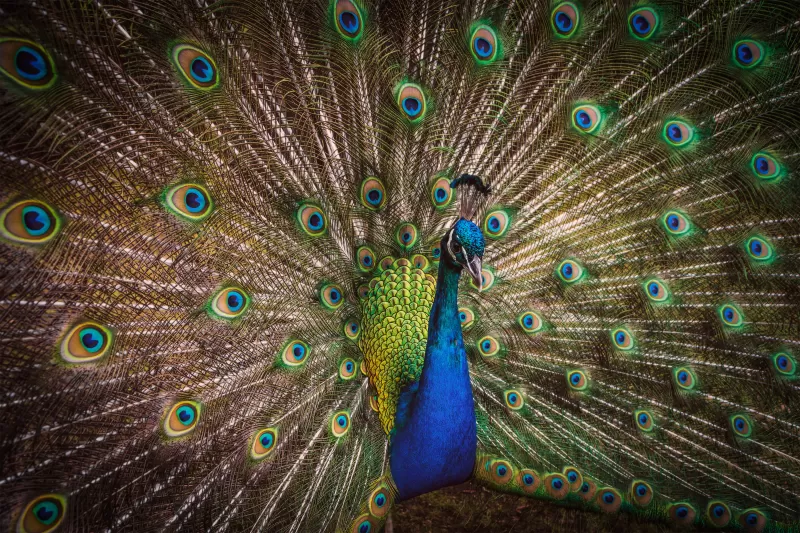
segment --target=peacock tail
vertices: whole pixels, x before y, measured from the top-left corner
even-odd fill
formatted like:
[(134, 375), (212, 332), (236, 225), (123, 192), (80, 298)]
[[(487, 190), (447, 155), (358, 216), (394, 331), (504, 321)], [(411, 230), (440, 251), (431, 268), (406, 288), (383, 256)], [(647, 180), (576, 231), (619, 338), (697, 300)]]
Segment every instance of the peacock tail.
[[(656, 522), (744, 531), (800, 530), (800, 391), (796, 368), (800, 337), (800, 8), (794, 0), (620, 1), (275, 0), (269, 1), (0, 1), (0, 510), (1, 526), (14, 531), (379, 531), (397, 500), (471, 476), (494, 489), (609, 513), (625, 511)], [(449, 428), (418, 417), (436, 363), (441, 376), (461, 365), (466, 381), (437, 381), (440, 393), (426, 396), (428, 415), (469, 422), (457, 460), (414, 446), (457, 441)], [(454, 258), (453, 234), (471, 217), (482, 244), (462, 262)], [(399, 470), (399, 457), (429, 467), (427, 485)], [(483, 258), (480, 281), (468, 273), (474, 257)], [(490, 188), (458, 179), (462, 174), (480, 176)]]

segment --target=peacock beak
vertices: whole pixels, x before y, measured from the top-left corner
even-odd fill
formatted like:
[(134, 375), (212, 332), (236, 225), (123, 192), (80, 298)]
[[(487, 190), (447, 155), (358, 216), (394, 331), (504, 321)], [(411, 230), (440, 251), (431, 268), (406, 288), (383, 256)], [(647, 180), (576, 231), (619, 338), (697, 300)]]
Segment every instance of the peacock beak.
[(467, 268), (472, 278), (477, 286), (481, 293), (483, 284), (482, 267), (482, 261), (480, 257), (475, 256), (467, 261)]

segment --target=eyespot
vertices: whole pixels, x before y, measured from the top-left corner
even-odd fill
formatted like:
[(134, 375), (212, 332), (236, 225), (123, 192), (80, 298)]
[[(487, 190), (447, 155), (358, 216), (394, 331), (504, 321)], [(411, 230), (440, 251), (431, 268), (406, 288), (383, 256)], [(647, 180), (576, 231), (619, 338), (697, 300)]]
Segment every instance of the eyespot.
[(568, 481), (565, 476), (559, 473), (553, 473), (545, 477), (544, 482), (544, 486), (545, 490), (549, 496), (557, 500), (560, 500), (566, 498), (570, 491), (570, 486)]
[(522, 395), (519, 391), (515, 390), (508, 390), (504, 392), (504, 399), (505, 403), (508, 408), (513, 410), (517, 410), (521, 409), (524, 405), (524, 399)]
[(621, 506), (622, 498), (618, 491), (610, 487), (606, 487), (598, 491), (595, 500), (601, 511), (608, 513), (617, 512)]
[(572, 113), (572, 124), (579, 132), (586, 133), (591, 133), (595, 131), (599, 128), (603, 117), (601, 111), (596, 107), (592, 105), (582, 105), (575, 108)]
[(730, 509), (724, 502), (718, 501), (710, 501), (707, 507), (706, 517), (711, 524), (720, 528), (725, 527), (730, 522), (731, 516)]
[(339, 377), (343, 380), (349, 380), (354, 378), (357, 370), (357, 366), (354, 360), (350, 358), (345, 358), (347, 359), (342, 360), (339, 366)]
[(567, 38), (571, 37), (577, 29), (579, 22), (579, 12), (576, 6), (570, 2), (563, 2), (558, 4), (551, 14), (551, 25), (557, 36)]
[(638, 507), (645, 507), (649, 505), (653, 498), (653, 491), (651, 486), (643, 480), (634, 480), (631, 484), (630, 494), (631, 502)]
[(438, 264), (439, 261), (441, 256), (441, 249), (438, 245), (431, 248), (431, 256), (434, 262), (434, 263)]
[(742, 40), (735, 43), (733, 47), (732, 54), (734, 64), (741, 68), (748, 69), (754, 68), (761, 63), (765, 55), (763, 46), (758, 42), (751, 40)]
[(42, 244), (52, 239), (60, 231), (61, 223), (54, 210), (43, 202), (36, 200), (23, 200), (9, 205), (0, 212), (0, 235), (8, 241), (23, 244)]
[(183, 219), (195, 222), (201, 221), (206, 218), (211, 214), (213, 207), (213, 203), (210, 195), (204, 187), (198, 184), (183, 184), (172, 188), (167, 191), (165, 195), (165, 203), (168, 209), (174, 214)]
[(630, 32), (636, 38), (640, 40), (648, 40), (654, 35), (659, 23), (659, 17), (653, 9), (646, 7), (636, 9), (630, 13), (628, 20)]
[(462, 330), (467, 330), (473, 326), (476, 319), (476, 314), (471, 308), (463, 307), (459, 309), (459, 320), (461, 324)]
[(95, 322), (88, 321), (77, 324), (63, 338), (60, 351), (61, 356), (66, 362), (80, 364), (95, 361), (106, 355), (109, 351), (113, 341), (113, 334), (111, 330)]
[(665, 284), (662, 281), (652, 278), (644, 282), (644, 287), (645, 293), (650, 300), (657, 303), (661, 303), (667, 301), (670, 295), (670, 293)]
[(587, 478), (583, 480), (582, 484), (578, 490), (578, 494), (584, 501), (588, 502), (593, 500), (596, 493), (597, 487), (595, 483), (591, 480)]
[(196, 47), (186, 44), (181, 44), (174, 47), (172, 53), (172, 59), (178, 71), (182, 76), (192, 87), (203, 90), (208, 90), (218, 86), (219, 80), (217, 68), (212, 58)]
[(426, 99), (421, 87), (413, 83), (403, 83), (397, 91), (397, 104), (400, 110), (410, 122), (415, 123), (421, 120), (424, 116), (426, 112)]
[(536, 333), (542, 330), (544, 326), (541, 316), (536, 311), (525, 311), (518, 317), (517, 321), (518, 323), (525, 333), (531, 334)]
[(618, 328), (613, 330), (612, 330), (610, 335), (613, 343), (616, 348), (623, 351), (631, 351), (634, 347), (634, 339), (631, 333), (625, 328)]
[(420, 254), (415, 254), (411, 256), (411, 262), (414, 267), (423, 271), (424, 272), (428, 272), (430, 269), (430, 261), (424, 255)]
[(372, 518), (369, 515), (365, 514), (360, 516), (355, 520), (351, 529), (351, 533), (376, 533), (378, 530), (379, 524)]
[(365, 299), (368, 297), (369, 289), (369, 285), (367, 284), (361, 284), (357, 289), (357, 293), (360, 299)]
[(363, 181), (361, 188), (361, 201), (364, 206), (375, 211), (379, 210), (385, 205), (386, 199), (385, 188), (382, 182), (378, 178), (370, 177)]
[(588, 380), (586, 376), (582, 371), (578, 370), (574, 370), (567, 373), (567, 383), (570, 388), (575, 391), (583, 391), (587, 389), (588, 385)]
[(356, 253), (359, 270), (363, 272), (371, 272), (375, 267), (376, 261), (374, 251), (368, 246), (362, 246), (357, 249)]
[(336, 438), (341, 438), (350, 430), (350, 416), (349, 411), (337, 411), (332, 417), (330, 424), (332, 435)]
[(675, 236), (679, 236), (687, 234), (691, 228), (691, 224), (687, 217), (676, 211), (668, 211), (662, 218), (662, 222), (663, 226), (668, 233)]
[(372, 515), (378, 518), (381, 518), (386, 515), (391, 507), (392, 499), (392, 495), (388, 487), (381, 485), (373, 491), (370, 496), (369, 511)]
[(483, 357), (492, 357), (498, 355), (500, 350), (500, 346), (498, 342), (494, 337), (490, 336), (486, 336), (477, 341), (477, 346), (480, 353)]
[(668, 506), (668, 514), (672, 522), (678, 525), (689, 525), (693, 523), (695, 518), (696, 512), (694, 508), (689, 503), (676, 503)]
[(179, 437), (187, 434), (194, 430), (199, 419), (201, 408), (199, 402), (189, 401), (181, 401), (172, 406), (167, 415), (164, 422), (164, 430), (167, 436), (172, 437)]
[(392, 256), (384, 256), (379, 262), (379, 272), (383, 272), (391, 268), (395, 260)]
[(484, 218), (483, 229), (487, 237), (494, 239), (498, 239), (504, 236), (510, 227), (511, 219), (509, 215), (505, 210), (498, 209), (489, 212)]
[(750, 237), (745, 244), (745, 248), (749, 256), (754, 260), (761, 262), (769, 261), (773, 256), (773, 248), (771, 244), (763, 238), (757, 237)]
[(327, 227), (327, 221), (325, 215), (319, 207), (308, 204), (302, 204), (297, 212), (297, 219), (304, 231), (309, 235), (314, 237), (323, 235), (326, 231)]
[(521, 487), (523, 491), (529, 494), (534, 494), (541, 484), (541, 479), (538, 474), (538, 473), (530, 469), (524, 469), (519, 471), (517, 478), (517, 484)]
[(751, 158), (751, 168), (757, 178), (764, 180), (771, 180), (778, 177), (780, 175), (782, 168), (779, 162), (775, 158), (768, 154), (763, 152), (758, 152)]
[(665, 123), (663, 128), (662, 135), (667, 142), (669, 144), (674, 147), (683, 147), (689, 144), (694, 139), (694, 129), (686, 122), (679, 120), (670, 120)]
[[(486, 267), (481, 270), (483, 290), (485, 292), (492, 288), (495, 282), (496, 278), (494, 272), (490, 268)], [(478, 289), (478, 287), (473, 279), (470, 279), (470, 284), (474, 289)]]
[(686, 390), (693, 390), (696, 386), (696, 378), (692, 370), (687, 367), (675, 367), (672, 371), (675, 384), (681, 389)]
[(583, 484), (583, 477), (581, 473), (576, 468), (571, 466), (566, 466), (562, 472), (566, 478), (570, 486), (570, 490), (573, 492), (578, 492)]
[(352, 2), (348, 0), (337, 0), (334, 12), (335, 21), (335, 26), (338, 32), (346, 39), (356, 41), (362, 36), (363, 20), (361, 12), (357, 6)]
[(56, 79), (55, 65), (52, 58), (40, 45), (28, 40), (3, 37), (0, 40), (0, 71), (15, 82), (29, 89), (43, 89), (51, 87)]
[(354, 341), (357, 340), (360, 334), (360, 326), (357, 320), (353, 319), (346, 322), (343, 328), (345, 336), (349, 339)]
[(745, 415), (737, 414), (730, 417), (730, 426), (735, 436), (742, 438), (749, 438), (752, 434), (753, 425), (749, 418)]
[(47, 533), (56, 530), (61, 524), (66, 513), (67, 505), (66, 498), (57, 494), (45, 494), (36, 498), (29, 502), (20, 516), (17, 528), (17, 533)]
[(264, 459), (275, 450), (275, 446), (278, 438), (278, 428), (267, 428), (259, 431), (254, 436), (250, 451), (250, 458), (257, 461)]
[(471, 51), (475, 59), (480, 63), (488, 63), (493, 61), (497, 56), (498, 44), (497, 37), (494, 30), (490, 27), (486, 25), (479, 25), (473, 31), (470, 39), (471, 45)]
[(575, 261), (571, 260), (564, 260), (559, 264), (556, 272), (559, 278), (564, 282), (568, 284), (571, 284), (576, 282), (582, 278), (584, 273), (583, 267)]
[(718, 311), (720, 318), (724, 325), (731, 327), (739, 327), (743, 325), (743, 316), (739, 309), (737, 309), (733, 304), (727, 304), (720, 307)]
[(396, 241), (403, 249), (408, 250), (416, 244), (418, 236), (417, 228), (412, 223), (402, 223), (396, 228), (395, 237)]
[(793, 357), (787, 353), (783, 352), (779, 352), (772, 356), (772, 359), (775, 370), (781, 375), (786, 376), (794, 376), (796, 371), (796, 363)]
[(228, 319), (228, 320), (236, 318), (240, 316), (246, 311), (250, 304), (250, 299), (247, 293), (243, 290), (237, 287), (231, 287), (220, 290), (211, 300), (210, 305), (211, 314), (217, 318)]
[(303, 365), (308, 359), (311, 350), (307, 343), (297, 339), (288, 341), (281, 351), (281, 359), (284, 364), (291, 367), (297, 367)]
[(489, 474), (492, 481), (499, 485), (505, 485), (511, 480), (514, 474), (513, 469), (507, 461), (500, 459), (493, 459), (486, 464), (485, 467)]
[(652, 413), (646, 410), (635, 410), (634, 413), (634, 420), (638, 428), (642, 431), (646, 432), (650, 432), (654, 429), (654, 425)]
[(343, 304), (344, 298), (343, 293), (340, 286), (335, 284), (324, 284), (320, 289), (319, 296), (320, 302), (325, 309), (332, 310), (338, 309)]
[(751, 508), (744, 511), (739, 515), (739, 523), (746, 532), (753, 533), (761, 532), (765, 528), (767, 519), (765, 515), (759, 510)]

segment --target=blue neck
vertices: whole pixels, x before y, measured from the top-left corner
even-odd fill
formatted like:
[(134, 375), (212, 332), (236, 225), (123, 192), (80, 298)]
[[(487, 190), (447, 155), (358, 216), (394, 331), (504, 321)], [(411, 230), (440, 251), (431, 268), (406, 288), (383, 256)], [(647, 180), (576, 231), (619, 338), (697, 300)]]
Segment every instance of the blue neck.
[[(436, 293), (430, 317), (424, 365), (418, 385), (405, 390), (400, 403), (407, 403), (407, 407), (399, 405), (397, 425), (391, 440), (390, 466), (392, 475), (402, 500), (437, 489), (466, 481), (472, 473), (477, 443), (475, 412), (468, 365), (458, 313), (457, 297), (460, 268), (449, 264), (444, 256), (440, 262)], [(405, 412), (399, 421), (401, 408)]]

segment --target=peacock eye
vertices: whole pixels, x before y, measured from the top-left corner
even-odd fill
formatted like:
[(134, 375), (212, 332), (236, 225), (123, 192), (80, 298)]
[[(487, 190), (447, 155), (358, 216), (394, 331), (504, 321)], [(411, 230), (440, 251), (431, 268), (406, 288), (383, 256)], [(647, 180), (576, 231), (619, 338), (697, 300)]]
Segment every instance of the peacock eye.
[(38, 497), (29, 502), (20, 516), (16, 531), (27, 533), (48, 533), (57, 529), (61, 524), (66, 513), (66, 499), (62, 496), (55, 494), (46, 494)]
[(522, 328), (524, 332), (530, 334), (538, 332), (543, 328), (543, 322), (540, 315), (533, 311), (526, 311), (518, 317), (518, 323)]
[(477, 341), (477, 346), (480, 353), (483, 357), (492, 357), (497, 355), (500, 351), (500, 344), (494, 337), (490, 336), (485, 336)]
[(653, 491), (649, 484), (640, 480), (634, 480), (631, 484), (631, 491), (630, 489), (632, 503), (639, 507), (645, 507), (649, 505), (653, 497)]
[(629, 331), (625, 328), (617, 328), (611, 332), (611, 338), (616, 348), (620, 350), (627, 351), (634, 349), (634, 342), (633, 337)]
[(775, 158), (768, 154), (762, 152), (758, 152), (751, 158), (751, 167), (757, 178), (764, 180), (771, 180), (779, 176), (781, 172), (781, 165)]
[(201, 409), (199, 403), (191, 401), (181, 401), (172, 406), (164, 422), (164, 429), (166, 434), (171, 437), (177, 437), (185, 435), (192, 431), (195, 427), (198, 421)]
[(277, 428), (265, 428), (256, 433), (253, 439), (250, 452), (250, 456), (253, 460), (258, 461), (265, 458), (274, 451), (278, 436), (278, 432)]
[(760, 511), (756, 509), (748, 509), (739, 514), (739, 523), (745, 531), (752, 532), (758, 532), (763, 531), (766, 525), (766, 516)]
[(335, 284), (326, 284), (321, 287), (319, 296), (320, 302), (324, 308), (332, 310), (338, 309), (343, 304), (344, 299), (341, 287)]
[(584, 271), (581, 265), (575, 261), (571, 260), (565, 260), (560, 263), (557, 269), (557, 275), (562, 281), (568, 284), (575, 283), (583, 277)]
[(580, 487), (579, 491), (579, 495), (583, 500), (588, 502), (593, 500), (597, 490), (597, 486), (592, 480), (588, 479), (584, 479), (584, 480)]
[(15, 82), (29, 89), (43, 89), (51, 87), (55, 81), (56, 77), (53, 59), (42, 47), (35, 43), (27, 40), (5, 37), (0, 39), (0, 71)]
[(488, 238), (498, 239), (504, 236), (510, 227), (511, 223), (511, 218), (508, 212), (502, 209), (498, 209), (489, 212), (484, 218), (483, 229)]
[(363, 25), (361, 12), (357, 6), (349, 0), (337, 0), (335, 8), (335, 22), (338, 32), (344, 37), (351, 40), (356, 40), (361, 36)]
[(212, 212), (213, 204), (209, 193), (204, 187), (198, 184), (185, 184), (174, 187), (167, 191), (165, 198), (167, 208), (176, 215), (184, 219), (195, 222), (203, 220)]
[(355, 377), (356, 373), (356, 364), (354, 360), (350, 358), (345, 358), (347, 359), (342, 360), (339, 366), (339, 377), (343, 380), (349, 380)]
[[(495, 282), (496, 278), (495, 274), (493, 270), (487, 267), (486, 267), (481, 270), (482, 288), (483, 292), (485, 292), (492, 288)], [(478, 289), (474, 279), (470, 279), (470, 284), (473, 288)]]
[(414, 124), (424, 117), (426, 110), (426, 99), (421, 87), (416, 84), (407, 82), (401, 85), (397, 92), (397, 105), (406, 118)]
[(113, 337), (111, 330), (95, 322), (82, 322), (71, 329), (63, 339), (60, 350), (61, 356), (66, 362), (80, 364), (98, 360), (107, 354), (112, 343)]
[(670, 120), (665, 123), (663, 128), (662, 135), (665, 140), (673, 147), (683, 147), (689, 144), (694, 139), (694, 130), (687, 122), (679, 120)]
[(688, 367), (678, 367), (673, 369), (673, 376), (676, 384), (680, 389), (687, 390), (693, 390), (696, 386), (696, 379), (694, 374)]
[(241, 316), (249, 306), (250, 302), (250, 298), (244, 290), (236, 287), (222, 289), (210, 300), (210, 311), (214, 317), (230, 320)]
[(672, 505), (668, 509), (668, 514), (672, 522), (678, 525), (686, 526), (692, 524), (694, 521), (696, 513), (693, 507), (687, 503), (677, 503)]
[(210, 57), (198, 48), (187, 44), (181, 44), (174, 47), (172, 53), (172, 59), (178, 70), (182, 76), (192, 87), (203, 90), (208, 90), (218, 86), (219, 80), (216, 65)]
[(796, 371), (796, 365), (792, 356), (784, 352), (779, 352), (772, 356), (773, 366), (778, 373), (784, 376), (793, 376)]
[(575, 492), (578, 491), (583, 483), (583, 479), (582, 475), (576, 468), (571, 466), (566, 466), (562, 472), (567, 479), (570, 486), (571, 491)]
[(680, 236), (687, 234), (691, 228), (691, 224), (688, 218), (682, 214), (676, 211), (668, 211), (662, 218), (662, 224), (666, 231), (671, 235)]
[(486, 25), (479, 25), (473, 31), (470, 39), (471, 45), (471, 51), (475, 59), (480, 63), (488, 63), (494, 60), (497, 56), (497, 52), (498, 46), (497, 37), (494, 30), (490, 27)]
[(443, 177), (434, 178), (431, 188), (431, 201), (436, 208), (443, 209), (451, 204), (455, 196), (455, 190), (450, 187), (450, 183), (447, 178)]
[(554, 473), (547, 476), (544, 480), (544, 487), (548, 495), (556, 500), (560, 500), (566, 498), (570, 491), (570, 486), (568, 481), (564, 475), (559, 473)]
[(360, 516), (354, 521), (351, 529), (351, 533), (373, 533), (374, 529), (376, 532), (378, 525), (369, 515), (365, 514)]
[(723, 502), (719, 501), (710, 501), (707, 507), (706, 518), (716, 527), (721, 528), (727, 526), (731, 518), (730, 508)]
[(517, 410), (521, 409), (524, 405), (524, 399), (522, 395), (519, 391), (515, 390), (508, 390), (504, 392), (504, 397), (505, 403), (508, 408), (513, 410)]
[(753, 260), (761, 262), (769, 261), (773, 256), (773, 248), (769, 242), (762, 238), (758, 237), (751, 237), (746, 242), (745, 247), (748, 254)]
[(733, 432), (737, 437), (747, 438), (751, 437), (753, 425), (749, 418), (743, 415), (735, 415), (730, 418), (730, 425)]
[(0, 212), (0, 235), (8, 241), (23, 244), (42, 244), (52, 239), (59, 232), (61, 224), (54, 210), (43, 202), (36, 200), (26, 200), (11, 204)]
[(281, 352), (281, 359), (284, 364), (290, 367), (298, 367), (304, 364), (307, 360), (310, 354), (310, 347), (305, 342), (295, 339), (289, 341), (284, 347)]
[(579, 24), (579, 12), (577, 7), (571, 2), (562, 2), (555, 7), (551, 14), (551, 25), (557, 36), (567, 38), (573, 36)]
[(738, 327), (743, 325), (744, 320), (741, 311), (731, 304), (727, 304), (720, 307), (718, 311), (720, 317), (724, 325), (731, 327)]
[(628, 20), (630, 31), (635, 38), (642, 40), (648, 40), (654, 35), (659, 23), (659, 18), (656, 12), (652, 9), (648, 7), (643, 7), (635, 10), (630, 14)]
[(350, 414), (346, 411), (339, 411), (332, 416), (330, 426), (332, 435), (336, 438), (341, 438), (349, 431), (350, 425)]
[(745, 69), (753, 68), (761, 63), (765, 55), (763, 46), (758, 42), (751, 40), (743, 40), (735, 43), (732, 51), (734, 63), (738, 66)]
[(382, 484), (371, 493), (369, 501), (369, 510), (372, 515), (378, 518), (381, 518), (387, 514), (391, 508), (392, 494), (388, 487)]
[(314, 237), (323, 235), (326, 231), (327, 227), (327, 221), (325, 215), (319, 207), (308, 204), (301, 204), (297, 212), (297, 219), (304, 231), (309, 235)]
[(368, 272), (372, 271), (375, 267), (375, 255), (373, 250), (368, 246), (362, 246), (357, 249), (358, 267), (363, 272)]
[(361, 201), (364, 206), (372, 210), (379, 210), (384, 206), (386, 199), (385, 188), (382, 182), (377, 177), (369, 177), (363, 181), (361, 188)]
[(587, 389), (588, 385), (588, 380), (584, 372), (578, 370), (574, 370), (567, 373), (567, 383), (570, 389), (577, 391), (583, 391)]
[(652, 279), (645, 281), (644, 286), (646, 295), (651, 301), (659, 303), (664, 302), (669, 298), (669, 292), (663, 282), (657, 279)]
[(360, 332), (360, 326), (357, 320), (348, 320), (344, 325), (344, 332), (345, 336), (351, 340), (357, 340), (359, 336)]
[(634, 412), (634, 420), (639, 430), (646, 432), (650, 432), (654, 429), (653, 423), (653, 419), (652, 415), (649, 411), (643, 410), (638, 410)]
[(597, 492), (596, 501), (601, 511), (609, 513), (618, 511), (621, 505), (622, 501), (621, 495), (614, 488), (606, 487)]
[(538, 473), (533, 470), (528, 469), (524, 469), (519, 472), (517, 479), (517, 483), (522, 487), (523, 491), (529, 494), (535, 493), (541, 483), (541, 479)]
[(395, 237), (396, 241), (400, 247), (406, 250), (411, 248), (416, 244), (418, 237), (418, 230), (412, 223), (402, 223), (396, 228)]
[(572, 124), (580, 133), (592, 133), (598, 129), (602, 121), (602, 113), (596, 106), (590, 105), (582, 105), (574, 108), (572, 115)]
[(476, 314), (474, 310), (468, 307), (459, 308), (459, 319), (462, 329), (466, 331), (470, 329), (474, 325), (476, 318)]

